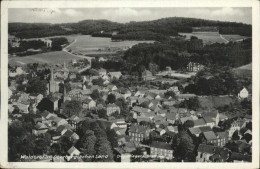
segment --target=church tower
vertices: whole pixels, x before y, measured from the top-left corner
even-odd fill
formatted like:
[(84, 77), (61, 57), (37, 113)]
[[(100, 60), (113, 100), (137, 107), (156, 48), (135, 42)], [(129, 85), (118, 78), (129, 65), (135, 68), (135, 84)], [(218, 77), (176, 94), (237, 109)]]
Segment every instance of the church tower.
[(59, 86), (54, 79), (53, 68), (51, 68), (51, 78), (49, 82), (49, 93), (52, 93), (59, 92)]

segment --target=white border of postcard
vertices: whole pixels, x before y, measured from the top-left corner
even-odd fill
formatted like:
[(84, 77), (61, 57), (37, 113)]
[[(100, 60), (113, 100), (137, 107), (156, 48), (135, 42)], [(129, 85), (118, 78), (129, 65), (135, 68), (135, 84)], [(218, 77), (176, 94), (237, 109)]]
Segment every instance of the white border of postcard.
[[(242, 168), (259, 168), (259, 64), (259, 47), (260, 49), (259, 40), (259, 23), (260, 19), (259, 14), (259, 1), (255, 0), (184, 0), (178, 1), (174, 0), (168, 1), (170, 0), (139, 0), (125, 1), (121, 0), (115, 1), (78, 1), (74, 0), (68, 1), (26, 1), (1, 1), (1, 53), (1, 105), (1, 116), (0, 131), (1, 135), (0, 146), (0, 167), (13, 168), (150, 168), (218, 168), (233, 168), (237, 169)], [(93, 8), (98, 7), (104, 8), (107, 7), (252, 7), (253, 47), (253, 56), (252, 60), (253, 66), (253, 118), (253, 135), (252, 158), (252, 163), (70, 163), (55, 163), (47, 162), (43, 163), (31, 162), (8, 162), (7, 156), (8, 146), (7, 134), (8, 124), (8, 93), (7, 95), (8, 87), (7, 69), (8, 63), (7, 45), (8, 39), (7, 34), (8, 26), (8, 8)]]

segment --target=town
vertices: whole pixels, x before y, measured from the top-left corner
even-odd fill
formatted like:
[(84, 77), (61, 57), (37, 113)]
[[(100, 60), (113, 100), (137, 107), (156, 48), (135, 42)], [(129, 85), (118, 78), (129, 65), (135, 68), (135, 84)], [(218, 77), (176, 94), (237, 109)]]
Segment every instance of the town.
[[(251, 37), (237, 42), (220, 43), (204, 45), (202, 40), (192, 36), (188, 39), (180, 35), (173, 38), (158, 42), (150, 43), (141, 43), (130, 47), (114, 55), (99, 55), (92, 57), (86, 57), (67, 49), (70, 42), (64, 37), (58, 38), (59, 43), (54, 50), (58, 50), (76, 57), (78, 59), (62, 60), (57, 63), (50, 64), (38, 62), (32, 63), (8, 64), (8, 134), (8, 155), (9, 161), (84, 162), (252, 162), (252, 64), (250, 59), (238, 59), (252, 48)], [(33, 49), (42, 52), (51, 52), (53, 43), (51, 38), (36, 39), (40, 49)], [(11, 35), (9, 41), (11, 47), (19, 48), (20, 40)], [(29, 51), (13, 50), (13, 56), (28, 54)], [(23, 158), (26, 156), (45, 156), (49, 158)], [(35, 44), (29, 40), (23, 40), (29, 46)], [(212, 27), (213, 31), (219, 31), (216, 27)], [(204, 31), (211, 29), (207, 26)], [(237, 52), (238, 48), (243, 52)], [(224, 56), (230, 56), (226, 60)]]

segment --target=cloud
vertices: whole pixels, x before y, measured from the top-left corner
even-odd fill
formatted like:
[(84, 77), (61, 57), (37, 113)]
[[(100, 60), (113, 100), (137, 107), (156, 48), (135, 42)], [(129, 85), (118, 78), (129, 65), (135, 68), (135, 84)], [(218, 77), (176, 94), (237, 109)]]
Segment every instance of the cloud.
[(80, 12), (73, 9), (67, 9), (64, 11), (62, 12), (68, 16), (75, 17), (82, 16), (84, 15)]
[(119, 8), (115, 9), (108, 9), (101, 12), (101, 16), (106, 16), (106, 18), (110, 18), (114, 20), (120, 20), (118, 21), (126, 20), (135, 19), (141, 17), (139, 16), (144, 17), (149, 16), (151, 14), (150, 10), (140, 9), (124, 8)]
[(224, 7), (226, 8), (222, 8), (217, 10), (212, 11), (211, 15), (216, 16), (244, 16), (244, 12), (242, 10), (236, 9), (229, 7)]

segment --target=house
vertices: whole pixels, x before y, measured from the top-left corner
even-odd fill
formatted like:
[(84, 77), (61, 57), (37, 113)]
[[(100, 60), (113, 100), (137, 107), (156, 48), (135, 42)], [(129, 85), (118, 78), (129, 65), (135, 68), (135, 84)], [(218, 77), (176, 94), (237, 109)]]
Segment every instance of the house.
[(229, 150), (226, 148), (213, 146), (213, 145), (200, 144), (197, 151), (198, 151), (198, 153), (196, 157), (196, 162), (226, 162), (228, 160), (229, 156)]
[(180, 118), (181, 123), (183, 124), (188, 120), (189, 120), (193, 121), (192, 117), (188, 116), (190, 117), (184, 117)]
[(128, 98), (130, 106), (132, 107), (134, 103), (137, 103), (138, 97), (136, 96), (131, 96)]
[(170, 144), (169, 144), (162, 142), (153, 141), (150, 146), (150, 155), (154, 157), (164, 158), (168, 159), (172, 159), (173, 157), (173, 150)]
[(176, 94), (174, 95), (179, 95), (180, 93), (179, 88), (178, 90), (178, 86), (174, 86), (170, 87), (167, 91), (172, 91)]
[(229, 137), (230, 139), (233, 135), (235, 131), (240, 131), (240, 129), (246, 126), (246, 123), (244, 119), (238, 118), (240, 119), (238, 119), (231, 123), (231, 126), (229, 130), (228, 131), (229, 133)]
[(148, 122), (152, 122), (150, 117), (146, 117), (138, 116), (137, 117), (136, 119), (138, 124), (140, 124), (140, 122), (145, 122), (143, 121)]
[(203, 118), (199, 119), (193, 121), (194, 123), (194, 127), (199, 127), (206, 126), (206, 124)]
[(54, 117), (52, 121), (53, 122), (53, 126), (57, 126), (58, 128), (58, 126), (68, 124), (68, 123), (65, 119), (58, 117)]
[(150, 104), (149, 102), (148, 106), (150, 108), (154, 106), (161, 107), (160, 101), (158, 100), (150, 100)]
[(157, 128), (155, 131), (161, 136), (166, 133), (166, 130), (165, 130), (161, 128)]
[(56, 132), (62, 136), (63, 135), (64, 135), (67, 130), (71, 130), (71, 126), (69, 125), (61, 125), (57, 127)]
[(117, 111), (120, 115), (120, 107), (115, 104), (108, 104), (106, 109), (107, 111), (107, 115), (109, 116), (115, 112)]
[(18, 75), (21, 75), (25, 73), (22, 68), (23, 67), (17, 67), (15, 71), (13, 72), (12, 73), (9, 69), (9, 77), (14, 77)]
[(135, 91), (137, 92), (133, 95), (138, 97), (141, 98), (139, 97), (144, 97), (145, 93), (145, 91), (143, 91), (137, 90), (139, 91)]
[(74, 132), (71, 130), (67, 130), (64, 134), (63, 136), (68, 138), (70, 140), (75, 143), (76, 142), (79, 140), (79, 136)]
[(111, 82), (108, 80), (104, 80), (103, 84), (106, 85), (107, 85)]
[(79, 123), (81, 120), (77, 115), (74, 115), (70, 117), (69, 120), (70, 125), (75, 129), (77, 128)]
[(248, 90), (244, 87), (238, 94), (238, 98), (240, 99), (244, 99), (248, 98), (249, 94)]
[(128, 149), (127, 149), (123, 147), (115, 147), (113, 153), (115, 154), (114, 159), (116, 162), (131, 162), (131, 153), (132, 151), (129, 152)]
[(216, 135), (218, 139), (218, 144), (217, 145), (222, 147), (226, 145), (225, 144), (228, 142), (228, 138), (229, 140), (228, 132), (224, 131), (226, 132), (216, 132)]
[(192, 136), (200, 137), (198, 136), (202, 133), (199, 127), (195, 127), (193, 128), (188, 128), (188, 133)]
[(21, 112), (26, 114), (29, 113), (29, 108), (30, 104), (28, 102), (26, 103), (19, 103), (16, 105), (17, 107)]
[(171, 132), (178, 133), (178, 126), (167, 126), (165, 130)]
[(151, 72), (147, 70), (145, 70), (142, 74), (142, 79), (145, 80), (154, 80), (155, 78)]
[(52, 107), (53, 111), (59, 110), (58, 109), (58, 103), (59, 99), (57, 98), (52, 98), (48, 100), (52, 103)]
[(108, 85), (107, 88), (109, 91), (114, 91), (118, 89), (115, 85)]
[(48, 127), (44, 124), (42, 123), (38, 123), (35, 125), (35, 129), (32, 130), (32, 133), (37, 136), (38, 135), (46, 133), (48, 131)]
[(204, 67), (198, 63), (194, 62), (189, 62), (186, 69), (187, 69), (188, 72), (196, 72), (202, 69)]
[(103, 61), (103, 62), (107, 60), (107, 59), (102, 58), (104, 57), (99, 57), (99, 62)]
[(209, 144), (218, 145), (218, 139), (214, 132), (212, 131), (209, 131), (201, 133), (201, 135), (200, 135), (202, 139), (202, 143)]
[(149, 138), (149, 135), (151, 131), (151, 129), (145, 126), (135, 125), (131, 125), (128, 131), (128, 134), (131, 138), (131, 140), (140, 141), (141, 141), (145, 140)]
[(111, 121), (116, 124), (116, 127), (117, 125), (120, 129), (123, 128), (127, 128), (127, 124), (125, 120), (126, 119), (115, 119)]
[(40, 94), (36, 96), (36, 103), (38, 104), (44, 97), (42, 94)]
[(179, 94), (177, 97), (179, 101), (190, 100), (188, 99), (193, 98), (197, 96), (194, 94)]
[(126, 134), (126, 132), (127, 128), (124, 128), (117, 127), (113, 128), (113, 129), (118, 136), (122, 136)]
[(13, 92), (9, 87), (8, 89), (8, 99), (10, 99), (13, 93)]
[(42, 115), (43, 118), (47, 120), (48, 120), (52, 117), (57, 117), (57, 115), (49, 112), (48, 111), (44, 111)]
[(99, 76), (103, 76), (107, 74), (107, 73), (106, 69), (104, 69), (102, 68), (98, 70), (98, 72)]
[(122, 76), (121, 72), (109, 72), (108, 74), (111, 79), (115, 78), (118, 79)]
[(149, 103), (149, 99), (140, 97), (140, 99), (139, 97), (137, 101), (138, 105), (140, 105), (145, 102), (148, 104)]
[(82, 101), (82, 107), (87, 109), (91, 109), (96, 107), (96, 102), (94, 100), (90, 99), (86, 99)]
[(99, 124), (99, 125), (101, 128), (106, 129), (112, 129), (116, 127), (118, 127), (114, 122), (105, 120), (103, 119), (99, 119), (95, 121)]
[(73, 156), (79, 156), (81, 152), (76, 148), (73, 146), (67, 151), (68, 155), (72, 157)]
[(130, 111), (135, 114), (137, 115), (135, 116), (139, 115), (139, 117), (142, 113), (143, 114), (147, 113), (151, 111), (150, 109), (144, 108), (138, 106), (134, 106), (136, 107), (132, 107), (134, 108)]
[(126, 88), (121, 88), (120, 87), (119, 92), (122, 96), (125, 100), (126, 99), (132, 95), (132, 93), (130, 92), (131, 91)]
[(176, 104), (176, 101), (173, 99), (164, 99), (162, 102), (162, 104), (168, 106), (172, 106)]
[(105, 81), (109, 81), (109, 76), (107, 75), (102, 75), (101, 78)]

